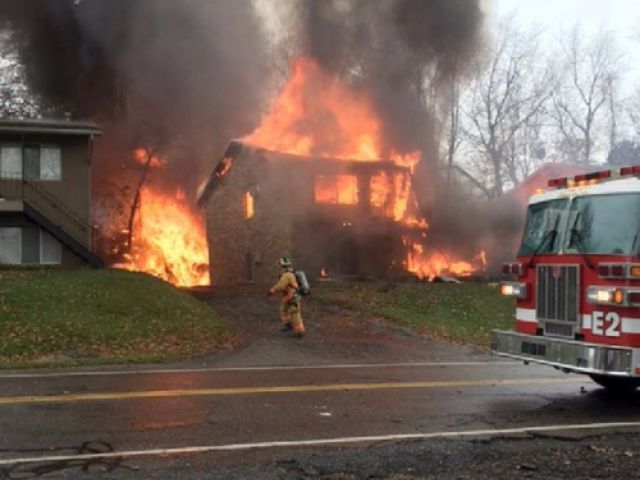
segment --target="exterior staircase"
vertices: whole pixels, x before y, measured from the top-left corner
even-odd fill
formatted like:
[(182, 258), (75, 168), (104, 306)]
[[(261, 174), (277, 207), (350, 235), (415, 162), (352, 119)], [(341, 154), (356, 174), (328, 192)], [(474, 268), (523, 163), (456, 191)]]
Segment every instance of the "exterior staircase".
[(17, 201), (22, 203), (22, 213), (59, 240), (76, 254), (93, 266), (98, 268), (103, 267), (103, 261), (91, 251), (91, 232), (88, 223), (35, 181), (24, 179), (13, 179), (1, 178), (0, 183), (0, 198), (9, 201)]

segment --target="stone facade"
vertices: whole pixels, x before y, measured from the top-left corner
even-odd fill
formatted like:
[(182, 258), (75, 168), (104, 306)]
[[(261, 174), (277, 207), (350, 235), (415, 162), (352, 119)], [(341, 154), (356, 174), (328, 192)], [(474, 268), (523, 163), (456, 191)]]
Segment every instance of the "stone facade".
[[(286, 255), (292, 256), (292, 220), (287, 181), (280, 168), (270, 168), (255, 156), (246, 154), (243, 158), (235, 158), (233, 166), (225, 177), (220, 187), (213, 191), (205, 205), (212, 285), (235, 284), (245, 282), (269, 283), (278, 275), (277, 258)], [(246, 194), (251, 193), (254, 200), (255, 210), (253, 218), (246, 218)]]
[[(205, 212), (210, 258), (211, 277), (213, 285), (226, 285), (248, 282), (271, 283), (278, 275), (277, 259), (283, 256), (291, 256), (297, 268), (304, 269), (310, 277), (317, 276), (324, 269), (337, 276), (380, 277), (387, 273), (394, 258), (401, 256), (402, 244), (401, 226), (396, 222), (374, 216), (368, 201), (361, 201), (369, 197), (368, 187), (371, 175), (380, 170), (399, 170), (388, 162), (349, 162), (324, 159), (304, 158), (253, 149), (233, 142), (200, 197), (199, 203)], [(315, 187), (319, 175), (347, 175), (357, 178), (360, 201), (352, 205), (316, 204)], [(247, 218), (247, 194), (253, 199), (254, 212), (252, 218)], [(224, 162), (230, 162), (230, 168), (223, 167)]]

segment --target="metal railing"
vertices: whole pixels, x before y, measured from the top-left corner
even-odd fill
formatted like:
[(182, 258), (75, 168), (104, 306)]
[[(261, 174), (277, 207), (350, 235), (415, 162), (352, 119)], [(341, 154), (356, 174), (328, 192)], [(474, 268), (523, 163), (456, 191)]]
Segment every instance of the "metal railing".
[(9, 175), (5, 173), (0, 178), (0, 198), (22, 201), (37, 211), (65, 233), (85, 247), (89, 249), (89, 227), (87, 222), (54, 195), (39, 184), (37, 180), (28, 180), (19, 175)]

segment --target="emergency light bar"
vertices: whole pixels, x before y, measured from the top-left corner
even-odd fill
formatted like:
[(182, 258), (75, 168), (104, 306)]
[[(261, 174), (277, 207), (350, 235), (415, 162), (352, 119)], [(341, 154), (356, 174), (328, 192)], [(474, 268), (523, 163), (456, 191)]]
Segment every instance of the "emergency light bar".
[(550, 179), (548, 183), (548, 187), (554, 187), (559, 189), (577, 186), (595, 185), (601, 181), (611, 179), (615, 179), (627, 176), (640, 176), (640, 165), (636, 165), (634, 166), (624, 167), (618, 170), (608, 170), (584, 174), (577, 175), (573, 177), (563, 177)]

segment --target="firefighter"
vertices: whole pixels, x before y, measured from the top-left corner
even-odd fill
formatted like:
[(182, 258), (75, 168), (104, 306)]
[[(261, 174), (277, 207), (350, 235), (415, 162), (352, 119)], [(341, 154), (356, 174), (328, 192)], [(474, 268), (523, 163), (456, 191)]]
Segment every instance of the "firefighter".
[(282, 302), (280, 308), (280, 314), (283, 326), (281, 331), (287, 331), (294, 330), (294, 336), (298, 338), (303, 338), (305, 330), (301, 315), (301, 305), (298, 282), (293, 270), (292, 261), (287, 257), (281, 257), (278, 263), (281, 269), (281, 275), (279, 281), (269, 290), (270, 295), (282, 294)]

